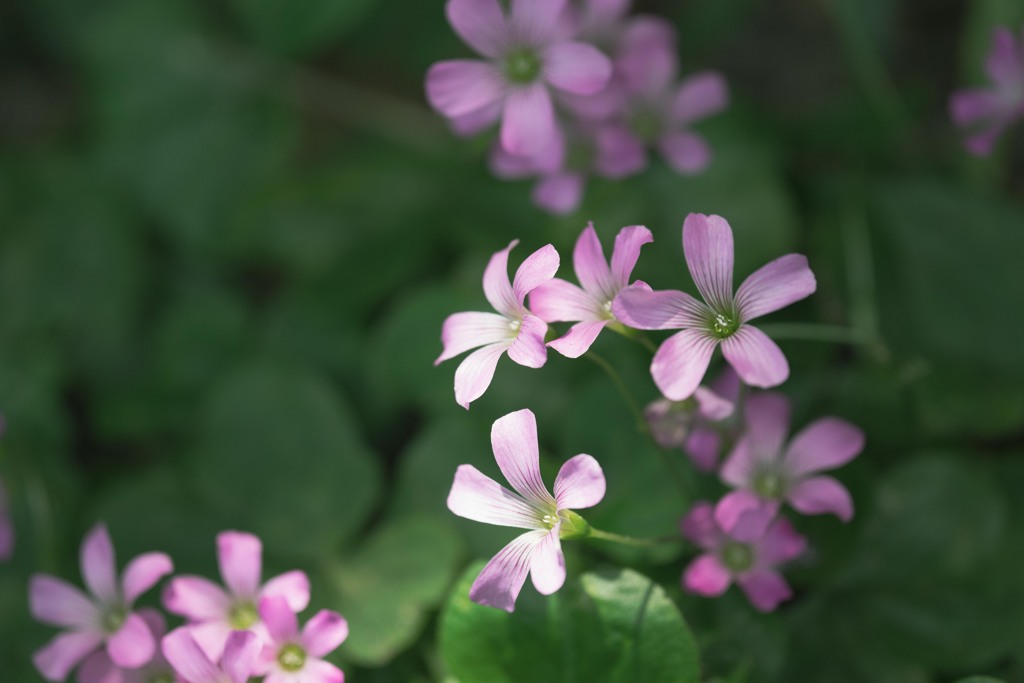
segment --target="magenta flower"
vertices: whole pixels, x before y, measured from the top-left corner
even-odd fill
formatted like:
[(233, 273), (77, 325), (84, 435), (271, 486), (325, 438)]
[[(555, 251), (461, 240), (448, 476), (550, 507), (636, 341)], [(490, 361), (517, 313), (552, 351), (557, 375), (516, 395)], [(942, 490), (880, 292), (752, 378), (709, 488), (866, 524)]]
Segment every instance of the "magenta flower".
[(733, 295), (733, 236), (729, 224), (722, 217), (689, 214), (683, 225), (683, 248), (688, 267), (705, 302), (680, 291), (649, 291), (636, 287), (622, 290), (613, 305), (613, 313), (625, 324), (642, 329), (683, 329), (663, 342), (655, 355), (651, 367), (652, 376), (662, 393), (669, 399), (682, 400), (692, 395), (704, 376), (715, 348), (721, 345), (725, 358), (746, 384), (759, 387), (775, 386), (785, 381), (789, 373), (788, 362), (779, 347), (759, 329), (748, 324), (750, 320), (780, 309), (813, 293), (817, 286), (804, 255), (789, 254), (772, 261), (749, 276)]
[(525, 367), (538, 368), (544, 365), (547, 357), (544, 337), (547, 331), (547, 324), (527, 309), (524, 304), (527, 294), (540, 284), (552, 278), (559, 267), (559, 256), (550, 244), (534, 252), (519, 266), (513, 282), (509, 281), (507, 268), (508, 254), (519, 242), (515, 240), (492, 256), (484, 273), (483, 286), (485, 297), (497, 313), (477, 312), (461, 312), (450, 315), (443, 323), (442, 334), (443, 352), (435, 361), (435, 365), (471, 349), (482, 347), (465, 358), (456, 370), (454, 385), (456, 401), (466, 409), (486, 391), (492, 379), (499, 358), (507, 352), (510, 359)]
[(257, 608), (261, 599), (272, 596), (283, 597), (296, 612), (306, 608), (309, 601), (309, 582), (305, 572), (294, 570), (277, 576), (261, 585), (262, 563), (262, 545), (260, 539), (252, 534), (234, 531), (225, 531), (217, 535), (218, 562), (221, 576), (227, 587), (227, 591), (206, 578), (186, 575), (173, 578), (165, 590), (163, 599), (166, 610), (190, 620), (189, 629), (212, 662), (221, 659), (228, 636), (234, 630), (253, 630), (259, 635), (265, 635)]
[(146, 553), (129, 561), (119, 583), (117, 576), (115, 554), (108, 531), (103, 524), (98, 524), (89, 533), (82, 543), (80, 561), (82, 574), (91, 597), (62, 580), (46, 574), (35, 574), (30, 578), (29, 593), (30, 611), (35, 619), (44, 623), (68, 628), (33, 655), (33, 662), (42, 676), (50, 681), (60, 681), (88, 655), (103, 645), (112, 662), (123, 668), (139, 668), (150, 661), (156, 651), (156, 642), (144, 619), (132, 609), (134, 601), (174, 569), (171, 559), (164, 553)]
[(469, 596), (472, 601), (512, 612), (528, 572), (538, 593), (549, 595), (558, 590), (565, 581), (565, 567), (560, 538), (570, 538), (586, 533), (586, 523), (571, 510), (595, 506), (605, 496), (606, 484), (602, 470), (594, 458), (585, 454), (576, 455), (563, 464), (555, 480), (553, 497), (546, 489), (540, 471), (536, 420), (532, 411), (525, 409), (505, 415), (494, 422), (491, 434), (492, 447), (497, 464), (515, 492), (510, 491), (470, 465), (459, 465), (447, 501), (448, 509), (458, 516), (485, 523), (529, 530), (512, 541), (488, 562), (472, 585)]
[(764, 507), (772, 516), (784, 501), (800, 512), (809, 515), (832, 513), (844, 521), (850, 521), (854, 511), (851, 496), (845, 487), (834, 478), (818, 474), (845, 464), (861, 453), (865, 439), (862, 430), (844, 420), (833, 417), (820, 418), (797, 433), (789, 443), (785, 443), (790, 421), (790, 407), (788, 399), (783, 395), (772, 392), (754, 394), (746, 401), (745, 432), (728, 457), (719, 474), (723, 481), (739, 489), (725, 496), (718, 504), (715, 514), (719, 524), (739, 535), (756, 534), (758, 530), (746, 531), (741, 519), (748, 511)]
[(1013, 32), (1008, 28), (998, 26), (993, 33), (992, 47), (986, 62), (986, 71), (993, 84), (988, 88), (974, 88), (957, 91), (952, 94), (949, 102), (951, 117), (956, 125), (973, 131), (965, 140), (965, 147), (973, 154), (983, 156), (990, 154), (997, 138), (1015, 121), (1024, 117), (1024, 29), (1019, 43), (1015, 43)]
[(698, 502), (681, 522), (682, 534), (706, 552), (695, 559), (685, 569), (682, 579), (683, 589), (707, 597), (713, 597), (723, 594), (734, 580), (757, 609), (763, 612), (773, 611), (779, 604), (792, 596), (792, 591), (786, 581), (774, 568), (799, 556), (806, 549), (806, 539), (795, 531), (787, 519), (778, 517), (772, 524), (769, 516), (759, 525), (763, 533), (755, 538), (740, 540), (723, 530), (717, 523), (710, 503)]
[[(81, 683), (193, 683), (178, 676), (173, 668), (158, 648), (149, 662), (140, 668), (134, 669), (123, 669), (115, 664), (104, 650), (98, 650), (85, 660), (78, 670), (77, 679)], [(160, 642), (166, 631), (166, 625), (163, 617), (158, 611), (151, 609), (141, 609), (137, 611), (145, 622), (153, 636), (155, 642)]]
[(285, 599), (278, 597), (267, 597), (260, 601), (259, 612), (267, 628), (268, 635), (253, 670), (254, 675), (265, 675), (264, 683), (344, 683), (343, 671), (321, 658), (337, 648), (348, 636), (348, 625), (345, 619), (333, 611), (321, 610), (309, 620), (300, 632), (296, 615)]
[[(215, 664), (196, 640), (188, 627), (179, 627), (164, 637), (161, 644), (163, 653), (177, 674), (188, 683), (246, 683), (253, 672), (256, 661), (261, 649), (260, 637), (249, 631), (236, 631), (231, 633), (227, 639), (219, 665)], [(152, 681), (162, 679), (148, 679)]]
[(573, 255), (574, 268), (581, 287), (556, 277), (538, 286), (530, 294), (530, 308), (545, 322), (576, 322), (566, 334), (547, 344), (566, 357), (577, 358), (588, 350), (602, 329), (617, 322), (611, 311), (612, 302), (621, 290), (626, 287), (643, 245), (653, 241), (650, 231), (644, 226), (627, 226), (617, 234), (610, 267), (593, 225), (589, 223), (576, 242)]
[(449, 22), (462, 39), (486, 60), (449, 60), (434, 64), (427, 73), (426, 92), (431, 105), (445, 116), (457, 120), (477, 113), (477, 125), (486, 118), (480, 113), (501, 117), (501, 145), (512, 154), (533, 155), (551, 142), (556, 128), (555, 116), (549, 88), (579, 94), (592, 94), (604, 88), (611, 76), (611, 62), (592, 45), (570, 40), (565, 13), (568, 0), (511, 0), (511, 13), (506, 16), (498, 0), (447, 0), (446, 9)]
[(14, 543), (14, 529), (10, 514), (9, 504), (5, 487), (2, 480), (0, 480), (0, 562), (4, 562), (10, 559), (13, 553)]

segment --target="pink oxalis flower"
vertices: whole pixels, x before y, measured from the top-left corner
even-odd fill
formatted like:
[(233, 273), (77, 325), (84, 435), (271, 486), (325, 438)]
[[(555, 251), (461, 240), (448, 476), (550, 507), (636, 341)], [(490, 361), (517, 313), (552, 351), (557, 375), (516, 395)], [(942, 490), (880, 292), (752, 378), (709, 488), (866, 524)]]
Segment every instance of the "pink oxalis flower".
[(592, 222), (585, 229), (576, 242), (573, 255), (574, 268), (581, 287), (555, 277), (539, 286), (530, 293), (530, 308), (545, 322), (575, 322), (568, 332), (547, 345), (568, 358), (577, 358), (588, 350), (600, 332), (608, 325), (620, 325), (612, 312), (612, 303), (620, 291), (629, 285), (629, 278), (638, 259), (641, 247), (653, 240), (649, 230), (642, 226), (631, 226), (623, 228), (616, 237), (610, 267)]
[(759, 524), (763, 532), (755, 538), (738, 539), (725, 531), (716, 523), (711, 503), (698, 502), (681, 522), (681, 529), (685, 537), (706, 551), (691, 562), (684, 571), (682, 582), (684, 589), (703, 596), (714, 597), (723, 594), (732, 582), (736, 582), (758, 610), (765, 612), (774, 610), (779, 604), (792, 596), (792, 591), (786, 581), (774, 568), (797, 557), (806, 549), (806, 539), (795, 531), (787, 519), (778, 517), (772, 524), (770, 516)]
[(190, 630), (186, 627), (180, 627), (164, 637), (161, 644), (164, 655), (180, 678), (189, 683), (246, 683), (253, 672), (256, 659), (261, 649), (261, 639), (250, 631), (236, 631), (230, 634), (225, 644), (223, 656), (219, 660), (218, 666), (195, 640)]
[(111, 661), (119, 667), (132, 669), (141, 667), (151, 660), (156, 650), (156, 641), (144, 618), (132, 609), (134, 601), (174, 569), (170, 556), (157, 552), (140, 555), (128, 563), (119, 582), (117, 577), (114, 549), (108, 532), (104, 524), (98, 524), (88, 533), (81, 547), (80, 561), (83, 578), (91, 596), (58, 578), (45, 574), (35, 574), (30, 578), (29, 593), (30, 611), (35, 619), (43, 623), (68, 628), (33, 655), (33, 662), (42, 676), (50, 681), (60, 681), (87, 656), (103, 645)]
[[(83, 662), (77, 673), (78, 683), (195, 683), (190, 679), (186, 680), (178, 676), (158, 647), (149, 663), (137, 669), (125, 669), (117, 666), (110, 658), (105, 650), (99, 650), (95, 652)], [(155, 642), (160, 642), (166, 631), (166, 624), (164, 618), (158, 611), (151, 609), (140, 609), (138, 613), (148, 626)]]
[(282, 597), (267, 597), (260, 601), (259, 610), (268, 634), (253, 671), (255, 675), (265, 675), (264, 683), (344, 683), (343, 671), (321, 658), (337, 648), (348, 636), (348, 625), (345, 619), (333, 611), (321, 610), (309, 620), (300, 632), (296, 614)]
[(297, 612), (308, 606), (310, 594), (308, 578), (304, 572), (297, 570), (284, 573), (261, 584), (262, 564), (262, 545), (260, 539), (251, 534), (235, 531), (226, 531), (217, 535), (218, 564), (227, 590), (201, 576), (177, 576), (170, 581), (163, 595), (166, 610), (189, 619), (189, 630), (213, 662), (221, 658), (227, 638), (233, 630), (254, 630), (259, 636), (264, 634), (258, 609), (260, 600), (270, 596), (281, 596)]
[(985, 65), (987, 75), (992, 80), (992, 86), (987, 88), (972, 88), (953, 92), (949, 104), (951, 116), (955, 124), (971, 131), (964, 143), (969, 152), (979, 156), (989, 155), (997, 139), (1015, 121), (1024, 117), (1024, 28), (1017, 43), (1011, 29), (999, 26), (993, 33), (992, 47)]
[(738, 489), (720, 500), (715, 512), (719, 524), (739, 535), (758, 534), (755, 515), (752, 519), (748, 512), (762, 508), (771, 516), (777, 512), (782, 502), (787, 502), (799, 512), (809, 515), (830, 513), (848, 522), (854, 514), (853, 502), (847, 489), (835, 479), (818, 473), (846, 464), (862, 451), (865, 440), (863, 432), (847, 421), (834, 417), (821, 418), (807, 426), (786, 443), (790, 420), (790, 403), (784, 395), (772, 392), (753, 394), (747, 401), (745, 413), (745, 431), (723, 465), (720, 474), (723, 481)]
[(682, 400), (692, 395), (703, 378), (715, 348), (720, 345), (726, 359), (745, 384), (760, 387), (777, 386), (789, 377), (789, 365), (781, 350), (765, 333), (747, 323), (753, 319), (780, 309), (813, 293), (817, 284), (804, 255), (794, 254), (784, 255), (753, 272), (733, 294), (733, 237), (731, 228), (724, 218), (690, 213), (683, 225), (683, 248), (689, 270), (704, 301), (699, 301), (680, 290), (650, 291), (637, 287), (622, 290), (613, 305), (613, 314), (626, 324), (641, 329), (683, 329), (662, 343), (655, 355), (651, 367), (653, 379), (665, 397), (674, 400)]
[(494, 422), (491, 434), (492, 447), (498, 466), (515, 491), (510, 491), (470, 465), (461, 465), (457, 470), (447, 501), (448, 509), (458, 516), (485, 523), (530, 530), (510, 542), (484, 567), (470, 589), (470, 600), (512, 612), (528, 573), (538, 593), (551, 595), (563, 585), (566, 574), (560, 539), (586, 534), (586, 522), (571, 510), (593, 507), (604, 498), (606, 484), (603, 472), (594, 458), (585, 454), (576, 455), (563, 464), (554, 482), (554, 495), (548, 492), (540, 473), (537, 428), (534, 414), (528, 408), (507, 415)]
[(499, 358), (506, 353), (515, 362), (526, 367), (539, 368), (545, 364), (547, 357), (544, 339), (548, 324), (525, 308), (526, 295), (538, 286), (553, 277), (559, 266), (559, 257), (552, 245), (546, 245), (529, 256), (519, 267), (512, 282), (508, 278), (507, 262), (509, 251), (519, 243), (515, 239), (508, 247), (494, 254), (486, 267), (483, 279), (484, 295), (497, 313), (477, 312), (461, 312), (450, 315), (443, 323), (442, 334), (443, 352), (435, 361), (435, 365), (471, 349), (481, 347), (465, 358), (456, 370), (454, 385), (456, 401), (465, 408), (484, 393), (490, 384)]
[(565, 13), (568, 0), (511, 0), (510, 11), (507, 16), (498, 0), (447, 0), (446, 11), (449, 21), (456, 33), (485, 60), (448, 60), (434, 64), (427, 73), (426, 92), (431, 105), (445, 116), (461, 121), (462, 128), (479, 128), (501, 117), (502, 122), (500, 136), (502, 146), (512, 154), (532, 155), (551, 143), (557, 126), (549, 88), (579, 94), (592, 94), (604, 88), (611, 76), (611, 62), (592, 45), (571, 40)]

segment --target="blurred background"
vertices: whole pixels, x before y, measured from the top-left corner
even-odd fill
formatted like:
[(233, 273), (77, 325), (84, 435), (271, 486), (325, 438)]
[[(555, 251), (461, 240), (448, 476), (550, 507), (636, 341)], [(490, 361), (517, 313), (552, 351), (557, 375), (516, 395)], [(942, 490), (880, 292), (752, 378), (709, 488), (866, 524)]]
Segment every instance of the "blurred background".
[[(488, 256), (518, 237), (511, 267), (547, 242), (563, 254), (560, 275), (571, 279), (571, 245), (590, 219), (607, 246), (621, 226), (644, 223), (655, 234), (634, 275), (658, 288), (691, 288), (680, 248), (680, 226), (688, 211), (723, 214), (736, 230), (737, 279), (790, 250), (808, 254), (819, 283), (817, 295), (765, 321), (839, 325), (855, 329), (856, 345), (779, 337), (794, 370), (783, 390), (794, 400), (795, 428), (828, 413), (852, 420), (867, 432), (867, 450), (837, 475), (852, 490), (858, 516), (847, 526), (830, 517), (797, 520), (814, 549), (788, 573), (798, 595), (773, 615), (757, 614), (735, 590), (714, 601), (682, 594), (679, 551), (638, 552), (578, 543), (568, 548), (570, 573), (620, 562), (657, 579), (681, 608), (701, 648), (705, 680), (942, 683), (973, 672), (1024, 682), (1024, 151), (1024, 124), (1007, 133), (989, 160), (968, 157), (945, 109), (952, 88), (985, 83), (982, 68), (993, 26), (1024, 24), (1021, 0), (637, 0), (635, 10), (666, 16), (680, 31), (681, 74), (718, 68), (731, 85), (732, 107), (698, 127), (716, 151), (709, 171), (682, 178), (659, 163), (626, 182), (592, 181), (580, 211), (554, 218), (531, 207), (528, 182), (499, 182), (486, 170), (487, 139), (456, 140), (424, 101), (422, 83), (431, 62), (471, 55), (447, 25), (441, 0), (5, 0), (0, 7), (0, 407), (7, 424), (0, 446), (0, 476), (9, 493), (17, 536), (14, 558), (0, 567), (0, 659), (4, 681), (37, 681), (29, 656), (55, 632), (29, 619), (25, 586), (32, 571), (52, 572), (79, 585), (78, 544), (97, 520), (108, 523), (121, 564), (144, 550), (168, 551), (179, 571), (217, 577), (213, 535), (226, 527), (253, 531), (265, 541), (265, 574), (302, 567), (313, 579), (313, 608), (335, 608), (349, 619), (352, 633), (335, 658), (355, 683), (446, 681), (458, 652), (439, 646), (439, 614), (467, 563), (492, 556), (513, 534), (454, 518), (444, 507), (455, 466), (468, 462), (495, 476), (488, 431), (496, 417), (527, 406), (537, 414), (546, 468), (584, 451), (600, 459), (609, 479), (608, 498), (588, 516), (601, 528), (642, 537), (671, 533), (690, 503), (672, 487), (613, 386), (595, 365), (553, 354), (539, 372), (503, 361), (487, 394), (467, 413), (453, 401), (454, 360), (435, 368), (442, 320), (453, 311), (487, 309), (479, 284)], [(604, 334), (597, 345), (644, 401), (656, 398), (645, 350)], [(693, 477), (700, 496), (718, 496), (717, 482)]]

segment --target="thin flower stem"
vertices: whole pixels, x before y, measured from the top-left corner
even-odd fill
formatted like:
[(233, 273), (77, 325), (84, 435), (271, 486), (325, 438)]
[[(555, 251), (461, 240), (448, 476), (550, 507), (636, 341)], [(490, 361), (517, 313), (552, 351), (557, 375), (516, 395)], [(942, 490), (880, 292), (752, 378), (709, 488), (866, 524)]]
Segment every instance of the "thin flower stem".
[(873, 335), (858, 329), (843, 326), (813, 323), (776, 323), (760, 326), (764, 332), (774, 339), (790, 339), (842, 343), (852, 345), (872, 345), (877, 342)]
[(592, 538), (617, 543), (634, 547), (655, 547), (660, 545), (683, 542), (682, 538), (674, 535), (645, 539), (638, 538), (602, 531), (592, 527), (589, 534), (588, 538)]

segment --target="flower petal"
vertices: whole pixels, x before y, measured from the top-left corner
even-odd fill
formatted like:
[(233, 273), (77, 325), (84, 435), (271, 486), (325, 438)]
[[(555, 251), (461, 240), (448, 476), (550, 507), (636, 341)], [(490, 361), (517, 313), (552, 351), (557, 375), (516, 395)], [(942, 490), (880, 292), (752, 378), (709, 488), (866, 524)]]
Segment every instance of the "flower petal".
[(715, 597), (725, 592), (732, 581), (731, 575), (727, 568), (713, 554), (702, 554), (690, 563), (684, 572), (682, 582), (683, 587), (690, 592), (708, 597)]
[(588, 224), (575, 243), (573, 254), (574, 271), (583, 289), (596, 301), (602, 302), (613, 298), (619, 289), (614, 280), (600, 241), (592, 223)]
[(60, 633), (32, 655), (33, 662), (40, 675), (50, 681), (63, 681), (74, 667), (102, 643), (102, 636), (98, 633), (77, 631)]
[(710, 421), (719, 421), (731, 416), (734, 410), (734, 405), (733, 401), (727, 399), (707, 387), (701, 386), (694, 392), (694, 397), (698, 404), (698, 411), (701, 417)]
[(546, 43), (554, 35), (559, 31), (568, 0), (511, 0), (511, 10), (510, 23), (516, 32), (517, 37), (530, 44), (539, 45)]
[(751, 488), (753, 484), (753, 478), (756, 473), (757, 461), (746, 437), (741, 437), (727, 456), (719, 472), (720, 479), (730, 486), (742, 488)]
[(494, 58), (499, 57), (505, 46), (507, 39), (506, 19), (501, 6), (497, 0), (448, 0), (445, 9), (448, 20), (456, 34), (479, 54)]
[(91, 592), (105, 603), (114, 603), (118, 601), (118, 586), (114, 551), (109, 532), (103, 523), (95, 525), (82, 543), (80, 559), (81, 569), (85, 583)]
[(541, 284), (530, 293), (530, 310), (537, 316), (546, 322), (591, 321), (603, 320), (600, 314), (600, 303), (589, 294), (579, 287), (559, 278), (554, 278)]
[(470, 403), (483, 395), (491, 382), (498, 360), (507, 350), (510, 344), (500, 343), (483, 347), (475, 351), (465, 358), (456, 370), (454, 381), (455, 396), (457, 403), (468, 410)]
[(839, 467), (850, 461), (860, 453), (864, 446), (865, 439), (863, 431), (847, 421), (833, 417), (826, 417), (812, 423), (797, 433), (791, 441), (784, 457), (787, 469), (794, 477)]
[(788, 254), (770, 262), (753, 273), (741, 284), (736, 294), (736, 304), (739, 310), (741, 321), (746, 321), (781, 309), (812, 294), (816, 289), (816, 278), (808, 266), (807, 258), (800, 254)]
[(699, 134), (687, 132), (668, 133), (660, 137), (657, 142), (658, 149), (669, 165), (678, 173), (688, 175), (701, 172), (710, 165), (712, 157), (712, 151), (706, 140)]
[(565, 462), (560, 469), (554, 484), (554, 496), (559, 510), (568, 509), (574, 510), (592, 507), (602, 500), (606, 491), (606, 481), (602, 468), (592, 456), (585, 454), (579, 454)]
[(692, 329), (684, 329), (665, 340), (657, 350), (651, 364), (651, 374), (656, 384), (663, 395), (670, 399), (678, 401), (688, 398), (692, 395), (703, 379), (718, 341), (702, 330)]
[(790, 401), (784, 394), (773, 392), (758, 392), (748, 398), (744, 417), (745, 425), (745, 433), (744, 440), (755, 458), (759, 461), (777, 461), (782, 458), (783, 446), (789, 431), (790, 421)]
[(509, 319), (497, 313), (473, 312), (462, 312), (449, 315), (443, 323), (441, 337), (444, 350), (434, 363), (436, 365), (471, 349), (508, 340), (513, 336)]
[(671, 120), (678, 124), (690, 124), (724, 110), (729, 105), (729, 96), (728, 87), (722, 75), (715, 71), (704, 71), (690, 76), (683, 81), (673, 99), (671, 110)]
[(453, 133), (460, 137), (469, 137), (479, 134), (494, 125), (501, 116), (502, 108), (500, 101), (496, 101), (472, 112), (448, 119), (449, 126)]
[(44, 574), (32, 574), (29, 584), (29, 603), (30, 611), (34, 619), (46, 624), (84, 630), (97, 629), (101, 615), (99, 610), (81, 590), (57, 578)]
[(674, 290), (653, 291), (644, 287), (630, 286), (620, 291), (612, 305), (612, 312), (618, 320), (631, 327), (650, 330), (673, 329), (703, 326), (710, 315), (706, 306), (688, 294)]
[(262, 648), (262, 644), (259, 637), (251, 631), (238, 630), (232, 632), (227, 640), (221, 664), (223, 671), (233, 683), (246, 683), (253, 671), (253, 665)]
[(428, 70), (425, 84), (426, 96), (432, 107), (445, 116), (455, 118), (462, 117), (479, 111), (503, 100), (507, 92), (507, 86), (501, 73), (491, 64), (477, 60), (447, 60), (433, 64)]
[(460, 465), (457, 469), (452, 486), (447, 499), (447, 507), (453, 513), (464, 518), (489, 524), (526, 529), (537, 529), (543, 524), (537, 511), (518, 495), (508, 490), (470, 465)]
[(534, 586), (541, 595), (550, 595), (560, 589), (564, 583), (566, 575), (564, 555), (561, 549), (559, 534), (561, 525), (556, 524), (541, 540), (535, 547), (530, 564), (530, 575)]
[[(234, 631), (230, 623), (225, 618), (220, 620), (213, 620), (189, 624), (187, 628), (196, 642), (210, 661), (216, 662), (222, 659), (228, 638)], [(254, 632), (265, 633), (265, 629), (262, 624), (258, 623), (250, 629)]]
[(771, 612), (782, 602), (792, 597), (792, 591), (781, 575), (773, 571), (762, 570), (749, 573), (738, 578), (737, 582), (755, 608), (762, 612)]
[(667, 89), (677, 77), (678, 68), (677, 32), (671, 23), (659, 17), (641, 15), (630, 19), (622, 31), (615, 59), (615, 69), (628, 91), (642, 99), (661, 101)]
[(124, 672), (113, 663), (103, 649), (94, 652), (86, 658), (78, 668), (76, 675), (77, 683), (125, 683)]
[(829, 513), (835, 514), (838, 518), (845, 522), (849, 522), (852, 518), (854, 513), (853, 501), (847, 489), (834, 478), (827, 476), (818, 476), (806, 480), (798, 484), (789, 491), (787, 501), (795, 509), (805, 515), (813, 515)]
[(712, 472), (717, 464), (721, 439), (719, 433), (712, 429), (705, 427), (695, 427), (685, 439), (684, 450), (690, 458), (696, 469), (705, 472)]
[(772, 567), (791, 560), (799, 556), (807, 549), (807, 539), (795, 531), (788, 519), (781, 517), (767, 530), (765, 536), (757, 543), (756, 554), (757, 562), (763, 567)]
[(745, 490), (737, 490), (726, 495), (715, 506), (715, 520), (722, 531), (734, 539), (744, 542), (755, 542), (762, 538), (778, 513), (779, 505), (776, 501), (765, 501), (752, 492)]
[(483, 281), (483, 289), (486, 298), (494, 309), (505, 316), (512, 318), (518, 318), (520, 311), (508, 275), (508, 260), (509, 252), (518, 244), (518, 240), (513, 240), (507, 247), (494, 253), (489, 260), (484, 272)]
[(259, 613), (263, 623), (266, 628), (271, 639), (276, 643), (281, 643), (295, 640), (299, 635), (298, 621), (295, 613), (291, 609), (285, 599), (279, 596), (272, 596), (261, 599), (259, 605)]
[(717, 312), (724, 312), (732, 309), (733, 299), (732, 281), (734, 257), (733, 234), (728, 222), (719, 216), (691, 213), (685, 219), (682, 232), (684, 253), (688, 267), (698, 289), (705, 300)]
[(553, 106), (546, 87), (539, 82), (533, 85), (509, 91), (505, 98), (500, 136), (501, 143), (504, 149), (512, 154), (530, 156), (536, 154), (552, 142), (556, 134), (556, 124)]
[(950, 98), (949, 105), (950, 117), (957, 126), (968, 126), (999, 115), (1004, 107), (997, 92), (991, 90), (978, 88), (955, 91)]
[(143, 618), (136, 613), (129, 613), (120, 629), (107, 639), (106, 650), (112, 661), (117, 665), (123, 668), (134, 669), (147, 664), (152, 658), (156, 650), (156, 639)]
[(640, 172), (647, 166), (647, 153), (645, 144), (627, 128), (620, 125), (601, 126), (594, 138), (594, 151), (593, 168), (598, 175), (611, 179), (622, 179)]
[(180, 677), (191, 683), (220, 683), (222, 674), (195, 640), (187, 627), (176, 628), (161, 640), (161, 648), (164, 656), (176, 671)]
[(316, 657), (322, 657), (333, 651), (346, 639), (349, 632), (348, 622), (339, 614), (329, 610), (321, 610), (308, 621), (302, 630), (301, 643), (308, 653)]
[(1004, 118), (997, 120), (994, 124), (983, 130), (966, 138), (963, 144), (968, 151), (976, 156), (988, 156), (992, 151), (997, 140), (1005, 132), (1009, 122)]
[(1021, 52), (1017, 50), (1013, 33), (1010, 28), (1000, 26), (993, 29), (992, 45), (985, 64), (986, 73), (994, 82), (1009, 89), (1017, 87), (1024, 81), (1024, 37), (1022, 37)]
[(547, 358), (547, 348), (544, 341), (548, 327), (546, 323), (536, 316), (527, 314), (522, 321), (517, 335), (508, 348), (508, 354), (511, 360), (526, 367), (535, 368), (543, 367)]
[(534, 252), (524, 260), (517, 270), (512, 283), (513, 296), (521, 308), (524, 303), (527, 295), (539, 285), (553, 278), (560, 264), (560, 256), (552, 245), (548, 244)]
[(539, 208), (555, 215), (565, 215), (573, 212), (578, 208), (582, 200), (586, 179), (583, 174), (563, 172), (545, 176), (534, 187), (531, 194), (532, 201)]
[(578, 358), (588, 351), (598, 335), (605, 328), (607, 320), (579, 322), (571, 327), (565, 335), (547, 344), (567, 358)]
[(206, 578), (197, 576), (176, 576), (168, 584), (163, 594), (163, 604), (168, 611), (194, 621), (205, 621), (213, 619), (225, 619), (230, 607), (230, 600), (222, 588)]
[(616, 236), (611, 261), (612, 278), (619, 290), (627, 286), (640, 253), (641, 247), (645, 244), (653, 242), (652, 232), (644, 226), (636, 225), (622, 228)]
[(537, 428), (535, 415), (527, 408), (507, 414), (499, 418), (493, 423), (491, 433), (491, 443), (496, 462), (513, 489), (529, 502), (544, 506), (555, 504), (555, 500), (545, 487), (540, 470)]
[(701, 501), (694, 504), (680, 523), (680, 530), (686, 538), (704, 550), (715, 550), (721, 544), (722, 534), (714, 518), (714, 508), (709, 502)]
[(274, 596), (279, 596), (284, 598), (292, 610), (297, 613), (302, 611), (308, 606), (310, 598), (310, 584), (306, 573), (300, 570), (294, 570), (274, 577), (264, 584), (259, 593), (259, 598)]
[(612, 62), (599, 50), (591, 44), (570, 41), (553, 44), (545, 50), (542, 57), (544, 78), (557, 89), (580, 95), (592, 95), (602, 90), (609, 82), (612, 72)]
[(122, 576), (122, 589), (125, 602), (130, 605), (141, 595), (150, 589), (163, 577), (173, 572), (173, 562), (167, 554), (154, 552), (141, 555), (133, 559), (126, 567)]
[(514, 611), (515, 602), (529, 572), (535, 548), (542, 542), (549, 532), (545, 530), (534, 530), (521, 535), (509, 543), (490, 560), (480, 573), (470, 589), (470, 598), (473, 602), (498, 608), (510, 612)]
[(789, 375), (789, 368), (787, 360), (778, 345), (758, 328), (747, 325), (742, 325), (737, 331), (722, 342), (723, 355), (744, 382), (751, 386), (765, 388), (777, 386), (785, 382)]
[(344, 683), (345, 678), (343, 672), (334, 665), (329, 662), (318, 659), (308, 660), (303, 668), (301, 683)]

